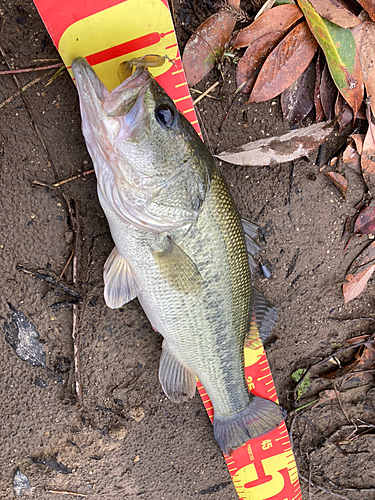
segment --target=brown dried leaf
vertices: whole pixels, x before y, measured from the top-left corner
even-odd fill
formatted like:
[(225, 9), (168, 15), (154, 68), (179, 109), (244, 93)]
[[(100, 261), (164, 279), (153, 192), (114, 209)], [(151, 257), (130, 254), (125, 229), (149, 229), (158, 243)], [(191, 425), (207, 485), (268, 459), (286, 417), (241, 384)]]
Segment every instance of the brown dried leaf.
[(222, 10), (211, 16), (199, 26), (195, 33), (189, 39), (185, 47), (182, 59), (188, 85), (192, 86), (204, 78), (220, 59), (229, 41), (235, 25), (237, 17), (234, 13), (222, 8)]
[(359, 19), (336, 0), (310, 0), (310, 2), (315, 9), (321, 16), (338, 25), (344, 28), (350, 28), (358, 25), (362, 22)]
[(304, 72), (292, 85), (281, 94), (281, 105), (284, 121), (288, 121), (290, 125), (295, 125), (306, 117), (312, 109), (314, 105), (315, 64), (312, 61)]
[(335, 172), (327, 172), (323, 174), (334, 184), (334, 185), (339, 191), (340, 193), (343, 197), (345, 199), (348, 187), (348, 183), (346, 179), (340, 174)]
[(375, 5), (373, 0), (357, 0), (360, 5), (366, 10), (373, 21), (375, 21)]
[(348, 145), (345, 150), (343, 154), (342, 159), (343, 164), (355, 170), (355, 171), (359, 173), (361, 172), (360, 161), (360, 156), (357, 151), (357, 150), (352, 147)]
[(362, 154), (363, 148), (363, 143), (365, 138), (365, 134), (352, 134), (348, 137), (350, 137), (354, 140), (356, 148), (360, 156)]
[(328, 65), (326, 63), (322, 72), (322, 77), (321, 81), (320, 90), (321, 101), (325, 116), (329, 120), (333, 119), (335, 115), (334, 107), (338, 91), (336, 86), (329, 71)]
[(366, 89), (367, 95), (370, 96), (370, 103), (373, 114), (375, 115), (375, 24), (371, 22), (365, 22), (351, 30), (355, 41), (363, 75), (364, 84)]
[(346, 102), (339, 92), (337, 95), (335, 106), (335, 115), (337, 118), (339, 125), (339, 131), (343, 130), (353, 119), (354, 115), (353, 116), (353, 111), (349, 104)]
[(321, 88), (322, 66), (322, 54), (320, 50), (319, 52), (316, 64), (316, 77), (314, 95), (314, 102), (316, 113), (316, 124), (322, 121), (324, 117), (324, 112), (321, 101)]
[(373, 202), (370, 205), (363, 208), (359, 214), (355, 224), (354, 231), (357, 234), (375, 234), (375, 207)]
[(370, 337), (368, 336), (370, 335), (363, 334), (365, 335), (362, 335), (354, 337), (344, 340), (345, 345), (346, 344), (355, 346), (357, 344), (361, 344)]
[(218, 155), (218, 158), (229, 163), (240, 165), (254, 166), (269, 165), (290, 161), (307, 155), (318, 148), (328, 137), (333, 130), (334, 122), (323, 122), (300, 129), (294, 130), (282, 136), (263, 139), (243, 145), (232, 152), (223, 152)]
[(269, 34), (280, 32), (284, 35), (302, 16), (302, 13), (300, 9), (297, 5), (280, 5), (269, 10), (263, 14), (254, 22), (239, 32), (232, 40), (232, 48), (237, 49), (249, 46), (257, 39)]
[(318, 47), (318, 44), (309, 29), (305, 21), (295, 27), (278, 45), (267, 58), (261, 69), (249, 99), (249, 102), (262, 102), (270, 99), (278, 95), (291, 85), (304, 71), (308, 66), (312, 60)]
[(284, 36), (284, 32), (276, 32), (267, 34), (253, 41), (251, 45), (248, 47), (243, 56), (238, 63), (236, 71), (236, 80), (237, 88), (241, 87), (241, 92), (246, 93), (250, 92), (256, 79), (258, 70), (268, 55)]
[(370, 120), (368, 131), (367, 131), (363, 145), (363, 149), (361, 157), (361, 167), (363, 176), (368, 188), (371, 193), (375, 194), (375, 126)]
[(368, 281), (375, 270), (375, 263), (373, 262), (375, 258), (375, 242), (373, 242), (365, 248), (353, 262), (349, 269), (348, 273), (345, 278), (347, 282), (343, 284), (343, 288), (344, 302), (347, 303), (357, 297), (364, 289)]
[(324, 390), (319, 393), (319, 400), (315, 405), (310, 408), (313, 409), (320, 405), (328, 402), (334, 399), (336, 399), (337, 395), (335, 390)]

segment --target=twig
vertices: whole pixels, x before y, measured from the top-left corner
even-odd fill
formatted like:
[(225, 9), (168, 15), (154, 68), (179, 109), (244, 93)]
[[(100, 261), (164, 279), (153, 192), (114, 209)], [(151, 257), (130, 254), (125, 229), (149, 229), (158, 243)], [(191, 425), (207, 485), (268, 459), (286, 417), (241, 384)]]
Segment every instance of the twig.
[(21, 93), (25, 91), (33, 85), (37, 83), (47, 77), (50, 73), (46, 75), (45, 75), (42, 77), (37, 78), (27, 84), (20, 90), (19, 90), (16, 92), (11, 96), (0, 104), (0, 109), (10, 102), (16, 97), (20, 95)]
[(334, 443), (330, 438), (325, 436), (324, 434), (320, 432), (314, 424), (304, 416), (302, 414), (301, 417), (327, 442), (331, 445), (337, 448), (340, 452), (341, 453), (345, 455), (348, 455), (348, 452), (344, 450), (339, 446)]
[(309, 500), (312, 500), (311, 493), (311, 484), (312, 486), (311, 479), (312, 475), (311, 464), (309, 464), (309, 469), (308, 486), (308, 492)]
[(337, 389), (336, 382), (337, 381), (333, 380), (333, 384), (337, 399), (344, 415), (345, 415), (345, 417), (349, 423), (353, 423), (349, 418), (341, 402), (340, 395), (339, 397), (339, 392)]
[(16, 269), (32, 276), (35, 277), (59, 287), (69, 294), (74, 297), (80, 301), (82, 301), (82, 299), (81, 295), (64, 284), (58, 281), (50, 276), (43, 274), (33, 270), (28, 269), (21, 265), (16, 265)]
[[(73, 315), (72, 336), (74, 352), (74, 357), (75, 387), (78, 403), (81, 407), (83, 404), (83, 394), (81, 380), (80, 350), (78, 332), (78, 304), (73, 304)], [(78, 281), (78, 277), (77, 266), (78, 262), (79, 240), (80, 232), (79, 215), (78, 204), (77, 200), (74, 200), (74, 214), (69, 201), (64, 193), (62, 194), (67, 206), (70, 218), (71, 226), (73, 231), (74, 237), (73, 264), (73, 285), (77, 287)]]
[(73, 257), (74, 253), (74, 251), (72, 251), (62, 271), (60, 274), (59, 278), (63, 278), (62, 277), (64, 274)]
[(221, 132), (223, 128), (232, 109), (236, 101), (237, 97), (240, 94), (235, 94), (234, 98), (233, 98), (232, 102), (229, 107), (219, 128), (220, 133)]
[(330, 317), (326, 318), (333, 321), (343, 322), (346, 321), (350, 322), (359, 321), (375, 321), (375, 319), (374, 317), (370, 317), (352, 318), (345, 319)]
[[(345, 500), (350, 500), (349, 498), (340, 494), (334, 492), (323, 487), (318, 485), (312, 481), (310, 479), (310, 485), (324, 492)], [(304, 482), (309, 483), (309, 480), (300, 473), (299, 472), (299, 476)]]
[(200, 123), (200, 125), (205, 135), (205, 137), (208, 147), (208, 148), (213, 156), (214, 154), (214, 152), (210, 141), (206, 130), (201, 116), (197, 107), (195, 110)]
[(83, 172), (79, 174), (77, 174), (67, 179), (62, 180), (50, 185), (45, 183), (41, 181), (35, 180), (32, 183), (33, 185), (45, 187), (51, 189), (62, 186), (63, 185), (67, 183), (82, 177), (95, 173), (95, 169), (91, 169), (91, 170)]
[(290, 206), (291, 199), (291, 195), (293, 186), (295, 171), (295, 165), (296, 167), (295, 161), (293, 161), (292, 166), (290, 177), (289, 193), (288, 198), (288, 203)]
[(68, 491), (61, 490), (45, 489), (46, 492), (55, 493), (63, 495), (69, 495), (81, 497), (86, 497), (89, 495), (85, 494)]
[(207, 95), (214, 89), (219, 85), (219, 80), (212, 85), (205, 91), (196, 99), (193, 102), (194, 106), (195, 105)]
[(12, 75), (21, 73), (25, 73), (51, 69), (63, 67), (64, 65), (63, 63), (59, 63), (57, 64), (40, 67), (33, 68), (29, 68), (14, 70), (10, 70), (0, 71), (0, 76), (3, 75)]
[(271, 8), (275, 2), (275, 0), (267, 0), (261, 8), (256, 15), (254, 19), (254, 21), (262, 15), (263, 13)]

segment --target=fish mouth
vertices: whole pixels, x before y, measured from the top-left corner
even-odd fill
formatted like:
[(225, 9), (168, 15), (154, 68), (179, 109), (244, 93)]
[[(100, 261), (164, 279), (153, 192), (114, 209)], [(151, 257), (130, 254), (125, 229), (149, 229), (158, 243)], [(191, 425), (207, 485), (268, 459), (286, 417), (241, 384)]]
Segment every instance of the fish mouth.
[(152, 81), (152, 77), (146, 68), (141, 67), (137, 68), (133, 74), (110, 92), (99, 78), (88, 62), (82, 57), (78, 57), (72, 63), (72, 69), (79, 94), (82, 102), (87, 105), (96, 105), (100, 102), (103, 107), (104, 114), (109, 117), (122, 116), (126, 115), (132, 108), (139, 97), (144, 95)]

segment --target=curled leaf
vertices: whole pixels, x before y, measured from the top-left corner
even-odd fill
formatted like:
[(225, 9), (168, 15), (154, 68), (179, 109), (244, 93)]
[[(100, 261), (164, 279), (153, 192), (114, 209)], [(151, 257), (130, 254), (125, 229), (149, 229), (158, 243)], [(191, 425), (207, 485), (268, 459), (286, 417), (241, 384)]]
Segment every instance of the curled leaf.
[(359, 4), (363, 7), (364, 11), (365, 9), (373, 21), (375, 21), (375, 5), (373, 1), (374, 0), (357, 0)]
[(290, 86), (305, 70), (311, 62), (318, 47), (317, 43), (310, 31), (305, 21), (296, 26), (277, 46), (271, 53), (266, 60), (261, 69), (249, 99), (249, 102), (262, 102), (270, 99), (278, 95)]
[(211, 16), (200, 25), (196, 31), (190, 38), (185, 47), (182, 59), (188, 85), (192, 86), (197, 83), (206, 76), (221, 58), (232, 34), (237, 18), (236, 14), (226, 9), (222, 9), (217, 13)]
[(298, 0), (298, 3), (302, 10), (312, 32), (322, 49), (326, 57), (330, 72), (335, 83), (340, 92), (352, 108), (355, 116), (360, 108), (364, 93), (362, 72), (353, 36), (351, 30), (343, 28), (325, 19), (319, 15), (308, 0)]
[(360, 20), (340, 3), (336, 0), (310, 0), (310, 2), (316, 11), (324, 18), (344, 28), (350, 28), (361, 24)]
[(250, 46), (254, 41), (266, 35), (281, 31), (282, 37), (302, 16), (302, 10), (296, 5), (280, 5), (269, 10), (264, 13), (250, 25), (240, 31), (233, 39), (231, 44), (234, 49), (237, 49)]
[(375, 24), (371, 22), (364, 22), (364, 23), (356, 27), (352, 31), (357, 49), (362, 70), (364, 83), (368, 97), (369, 96), (371, 108), (374, 115), (375, 115)]
[(312, 109), (314, 105), (315, 68), (315, 65), (312, 61), (304, 72), (292, 85), (281, 94), (281, 105), (284, 121), (288, 121), (291, 125), (295, 125), (306, 117)]
[(240, 165), (254, 166), (269, 165), (291, 161), (307, 155), (318, 148), (330, 135), (334, 126), (334, 122), (324, 122), (299, 129), (294, 130), (282, 136), (263, 139), (246, 144), (238, 148), (232, 152), (223, 152), (218, 155), (218, 158), (229, 163)]
[(348, 187), (348, 183), (346, 179), (341, 174), (334, 172), (325, 172), (324, 174), (334, 185), (339, 191), (343, 198), (345, 199)]
[(316, 63), (316, 76), (314, 94), (314, 102), (316, 113), (316, 124), (322, 121), (324, 117), (324, 111), (322, 106), (321, 95), (321, 90), (322, 66), (323, 66), (322, 61), (322, 54), (320, 50), (318, 56)]
[(355, 298), (363, 291), (372, 275), (375, 270), (375, 242), (373, 242), (365, 248), (357, 257), (350, 266), (348, 273), (345, 278), (347, 282), (343, 284), (344, 303), (346, 303)]
[(353, 146), (348, 145), (344, 151), (343, 153), (342, 160), (343, 164), (353, 169), (357, 172), (360, 173), (360, 155), (359, 155), (357, 150), (352, 147)]
[(338, 91), (332, 78), (326, 63), (322, 71), (322, 75), (320, 89), (321, 101), (325, 116), (329, 120), (334, 118), (335, 114), (334, 107), (335, 109), (335, 102), (337, 97)]
[(350, 136), (354, 141), (355, 145), (359, 155), (361, 155), (363, 150), (363, 143), (365, 138), (365, 134), (351, 134)]
[(363, 149), (361, 157), (361, 167), (363, 176), (368, 188), (371, 193), (375, 193), (375, 126), (370, 120), (368, 131), (367, 131), (363, 145)]
[(358, 216), (355, 223), (354, 232), (358, 234), (375, 234), (375, 207), (373, 203), (368, 206), (365, 206), (361, 211)]

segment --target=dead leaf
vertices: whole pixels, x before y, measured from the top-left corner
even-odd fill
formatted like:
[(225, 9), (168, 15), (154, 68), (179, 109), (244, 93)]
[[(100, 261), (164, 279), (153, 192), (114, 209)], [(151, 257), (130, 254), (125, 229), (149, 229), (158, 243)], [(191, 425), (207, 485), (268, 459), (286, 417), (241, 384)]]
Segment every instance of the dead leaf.
[(239, 32), (232, 40), (231, 44), (234, 49), (237, 49), (250, 46), (254, 41), (266, 35), (277, 32), (281, 32), (283, 35), (288, 32), (291, 27), (302, 17), (302, 12), (297, 5), (280, 5), (269, 10), (263, 14), (251, 24)]
[(28, 362), (33, 366), (46, 368), (45, 369), (50, 373), (54, 375), (63, 384), (63, 380), (46, 366), (46, 355), (44, 347), (39, 340), (39, 335), (33, 324), (28, 319), (21, 311), (17, 310), (8, 302), (8, 305), (12, 312), (12, 321), (4, 323), (3, 327), (5, 331), (5, 341), (10, 344), (17, 356), (21, 359)]
[(200, 25), (188, 41), (185, 47), (182, 59), (188, 85), (193, 86), (206, 76), (220, 59), (231, 37), (237, 18), (236, 14), (226, 9), (222, 9), (217, 13), (211, 16)]
[(241, 92), (245, 93), (249, 93), (253, 86), (257, 76), (257, 71), (261, 66), (269, 54), (282, 38), (284, 34), (283, 32), (273, 32), (265, 35), (253, 41), (251, 45), (248, 47), (243, 56), (239, 61), (236, 70), (236, 80), (237, 88), (241, 88)]
[(312, 60), (318, 47), (318, 44), (309, 29), (305, 21), (296, 26), (277, 46), (268, 57), (262, 67), (256, 81), (248, 102), (262, 102), (270, 99), (278, 95), (290, 86), (305, 70)]
[(363, 144), (365, 136), (365, 134), (352, 134), (348, 137), (350, 137), (354, 140), (356, 148), (360, 156), (362, 154), (363, 148)]
[(375, 194), (375, 126), (370, 120), (368, 131), (367, 131), (363, 145), (363, 149), (361, 157), (361, 167), (363, 176), (369, 190), (373, 194)]
[(322, 65), (322, 53), (320, 49), (316, 63), (316, 76), (314, 94), (314, 102), (316, 113), (316, 124), (322, 121), (324, 117), (324, 111), (322, 106), (321, 97), (321, 87)]
[(375, 257), (375, 242), (373, 242), (365, 248), (365, 250), (360, 253), (350, 266), (348, 273), (345, 278), (347, 282), (343, 284), (343, 288), (344, 302), (347, 303), (357, 297), (364, 289), (368, 281), (375, 270), (375, 265), (374, 261)]
[(342, 197), (345, 199), (348, 187), (348, 183), (346, 179), (341, 174), (334, 172), (325, 172), (324, 175), (325, 176), (330, 180), (339, 191)]
[(304, 128), (294, 130), (282, 136), (263, 139), (243, 145), (232, 152), (223, 152), (218, 155), (218, 158), (229, 163), (240, 165), (254, 166), (269, 165), (291, 161), (307, 155), (318, 148), (328, 137), (331, 133), (334, 126), (334, 122), (323, 122), (318, 124), (314, 124)]
[(335, 106), (335, 115), (337, 118), (339, 125), (339, 131), (343, 130), (353, 119), (354, 115), (353, 116), (353, 111), (349, 104), (346, 102), (339, 92), (337, 95)]
[(365, 22), (352, 30), (353, 36), (355, 41), (363, 75), (363, 79), (367, 94), (370, 98), (370, 103), (373, 114), (375, 115), (375, 24), (371, 22)]
[[(341, 392), (360, 387), (364, 386), (373, 382), (373, 374), (369, 373), (357, 373), (357, 371), (344, 376), (339, 382), (338, 387)], [(359, 364), (356, 368), (358, 369)]]
[(325, 117), (329, 120), (333, 119), (335, 115), (334, 107), (338, 91), (336, 86), (332, 78), (327, 64), (325, 64), (322, 72), (322, 76), (320, 88), (320, 93), (322, 106), (324, 111)]
[(364, 207), (361, 211), (358, 216), (355, 224), (354, 231), (357, 234), (375, 234), (375, 208), (374, 203), (370, 203), (370, 205)]
[(342, 236), (342, 239), (348, 238), (348, 240), (345, 246), (344, 251), (345, 251), (354, 235), (354, 230), (356, 219), (357, 219), (359, 214), (362, 209), (366, 204), (366, 203), (363, 199), (355, 206), (356, 212), (353, 216), (347, 218), (345, 224)]
[(361, 24), (361, 21), (341, 4), (336, 0), (310, 0), (310, 2), (315, 9), (321, 16), (330, 21), (344, 28), (350, 28)]
[(353, 146), (348, 145), (344, 151), (343, 153), (342, 160), (343, 164), (351, 168), (357, 172), (357, 173), (361, 173), (360, 160), (360, 156), (357, 150), (352, 147)]
[(15, 473), (13, 481), (13, 488), (14, 496), (18, 498), (22, 496), (24, 490), (26, 491), (31, 489), (31, 485), (27, 477), (20, 471), (19, 467), (17, 467), (16, 473)]
[(365, 9), (373, 21), (375, 21), (375, 5), (373, 0), (357, 0), (360, 5)]
[(312, 109), (314, 105), (315, 68), (315, 65), (312, 61), (304, 72), (292, 85), (281, 94), (281, 105), (284, 121), (288, 121), (290, 125), (295, 125), (306, 117)]
[(364, 334), (366, 335), (362, 335), (354, 337), (344, 340), (345, 345), (346, 344), (355, 346), (357, 344), (361, 344), (370, 337), (369, 336), (369, 335)]

